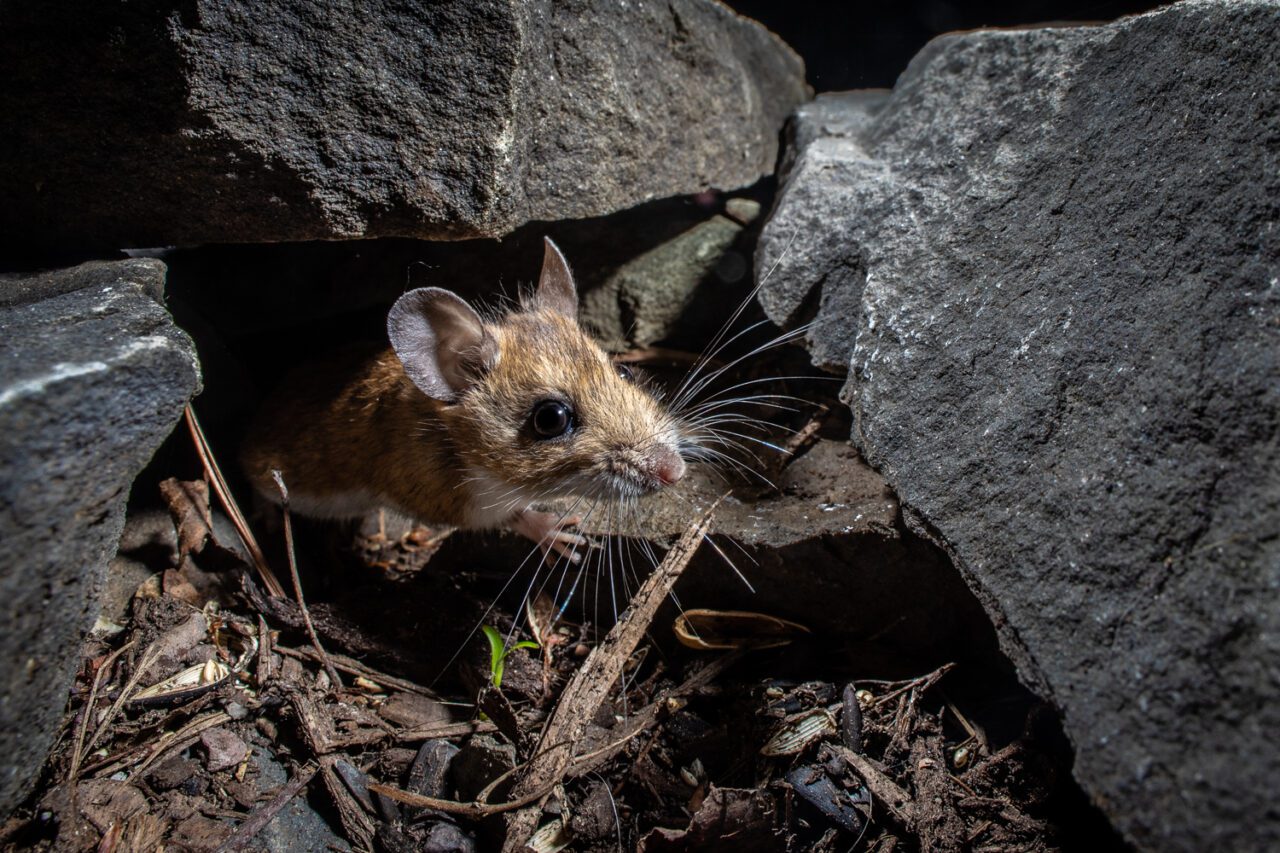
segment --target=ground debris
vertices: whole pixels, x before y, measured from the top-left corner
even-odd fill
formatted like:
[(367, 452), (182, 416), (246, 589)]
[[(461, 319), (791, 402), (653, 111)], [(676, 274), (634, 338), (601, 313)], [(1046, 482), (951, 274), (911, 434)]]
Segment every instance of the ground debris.
[[(545, 603), (516, 614), (496, 609), (487, 616), (508, 644), (527, 639), (538, 648), (509, 648), (499, 684), (478, 636), (462, 658), (463, 683), (441, 694), (412, 665), (413, 650), (352, 619), (328, 601), (266, 596), (243, 564), (228, 568), (217, 548), (203, 484), (174, 480), (166, 492), (181, 546), (176, 557), (187, 585), (150, 585), (133, 600), (131, 621), (118, 636), (88, 641), (61, 740), (50, 758), (44, 787), (0, 835), (0, 849), (61, 851), (326, 849), (388, 851), (519, 849), (527, 839), (539, 849), (680, 851), (1056, 849), (1052, 810), (1061, 762), (1039, 737), (1044, 712), (1025, 702), (1012, 734), (996, 735), (983, 728), (984, 710), (953, 699), (946, 690), (965, 674), (948, 664), (898, 682), (836, 676), (796, 680), (784, 651), (751, 641), (728, 653), (709, 642), (696, 652), (675, 643), (672, 618), (658, 618), (659, 607), (691, 553), (711, 534), (710, 515), (700, 515), (612, 628), (571, 622)], [(404, 534), (379, 543), (381, 558), (398, 547), (424, 558), (441, 546), (429, 536)], [(792, 626), (768, 615), (730, 611), (731, 619)]]

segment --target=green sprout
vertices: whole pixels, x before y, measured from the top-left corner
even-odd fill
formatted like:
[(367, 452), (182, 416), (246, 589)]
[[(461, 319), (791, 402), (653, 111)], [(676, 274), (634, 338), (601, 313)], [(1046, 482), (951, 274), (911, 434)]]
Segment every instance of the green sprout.
[(532, 641), (521, 641), (507, 648), (500, 633), (492, 626), (484, 625), (481, 629), (489, 643), (490, 649), (490, 667), (492, 682), (496, 688), (500, 688), (505, 667), (505, 662), (508, 656), (517, 649), (528, 648), (535, 649), (539, 648), (539, 644)]

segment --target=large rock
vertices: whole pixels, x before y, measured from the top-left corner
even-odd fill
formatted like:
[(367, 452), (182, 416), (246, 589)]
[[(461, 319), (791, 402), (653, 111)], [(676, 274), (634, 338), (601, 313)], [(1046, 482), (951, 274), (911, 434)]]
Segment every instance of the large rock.
[(0, 232), (17, 246), (132, 246), (404, 236), (439, 238), (503, 235), (524, 222), (597, 216), (659, 197), (749, 185), (774, 170), (778, 132), (787, 114), (807, 96), (801, 61), (776, 36), (713, 0), (644, 3), (467, 0), (318, 4), (304, 0), (88, 4), (64, 0), (13, 0), (0, 21), (0, 113), (15, 118), (0, 129)]
[(184, 404), (199, 388), (200, 374), (191, 342), (172, 322), (161, 304), (165, 267), (155, 260), (92, 263), (55, 273), (0, 277), (0, 526), (0, 766), (0, 816), (10, 812), (41, 765), (62, 717), (85, 631), (93, 624), (104, 570), (120, 536), (130, 484), (181, 415)]
[[(898, 502), (882, 477), (866, 465), (848, 442), (822, 439), (782, 470), (767, 472), (776, 489), (738, 489), (727, 496), (725, 480), (706, 466), (694, 466), (678, 488), (635, 503), (625, 511), (593, 507), (578, 512), (586, 517), (579, 528), (590, 534), (607, 533), (630, 537), (634, 540), (676, 539), (702, 511), (719, 501), (712, 528), (715, 547), (702, 547), (682, 576), (676, 589), (681, 607), (762, 611), (801, 623), (828, 641), (855, 645), (858, 664), (867, 670), (903, 676), (950, 661), (959, 661), (970, 671), (1007, 676), (1007, 666), (981, 607), (936, 546), (901, 527)], [(611, 597), (625, 599), (650, 567), (653, 550), (618, 548), (605, 562), (623, 567), (613, 573), (620, 589), (597, 594), (592, 619), (623, 603), (607, 601)], [(853, 638), (876, 638), (858, 645)], [(668, 625), (673, 614), (656, 622)]]
[(915, 526), (942, 543), (987, 610), (1025, 682), (1058, 705), (1077, 751), (1076, 777), (1127, 837), (1142, 848), (1259, 850), (1280, 848), (1275, 792), (1280, 774), (1280, 409), (1280, 3), (1258, 0), (1185, 2), (1101, 28), (968, 33), (937, 39), (915, 59), (890, 96), (826, 97), (799, 116), (794, 135), (803, 143), (764, 238), (758, 269), (779, 263), (762, 300), (777, 320), (817, 320), (812, 340), (821, 362), (850, 367), (846, 396), (855, 414), (854, 440), (896, 490)]

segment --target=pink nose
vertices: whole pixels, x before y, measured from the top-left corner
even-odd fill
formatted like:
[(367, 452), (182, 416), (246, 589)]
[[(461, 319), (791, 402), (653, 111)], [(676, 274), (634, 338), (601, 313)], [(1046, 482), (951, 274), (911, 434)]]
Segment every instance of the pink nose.
[(666, 487), (677, 482), (684, 476), (686, 468), (685, 463), (678, 453), (668, 449), (663, 448), (654, 452), (652, 459), (652, 475)]

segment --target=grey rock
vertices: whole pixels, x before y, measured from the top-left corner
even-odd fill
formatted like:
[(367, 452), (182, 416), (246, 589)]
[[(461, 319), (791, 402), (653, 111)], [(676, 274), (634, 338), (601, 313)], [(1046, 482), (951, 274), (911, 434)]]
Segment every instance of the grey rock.
[[(798, 110), (788, 126), (788, 145), (781, 174), (782, 186), (775, 206), (762, 235), (755, 269), (762, 282), (758, 297), (770, 318), (787, 329), (811, 322), (804, 339), (815, 365), (836, 373), (846, 372), (857, 328), (848, 318), (858, 316), (868, 261), (865, 256), (883, 224), (874, 218), (896, 202), (887, 165), (868, 154), (860, 141), (889, 97), (884, 92), (874, 91), (823, 95)], [(887, 253), (873, 256), (877, 269), (889, 264), (896, 272), (909, 269), (910, 259)], [(856, 206), (870, 213), (856, 218), (849, 212)], [(852, 243), (859, 251), (849, 252)]]
[[(898, 502), (882, 476), (866, 465), (848, 442), (821, 440), (779, 473), (768, 473), (777, 490), (741, 490), (721, 499), (711, 528), (716, 547), (699, 549), (676, 588), (681, 606), (762, 611), (803, 624), (820, 637), (876, 637), (880, 644), (869, 643), (857, 653), (865, 666), (900, 666), (902, 659), (940, 663), (960, 659), (984, 667), (1000, 666), (995, 636), (979, 604), (936, 547), (901, 527)], [(664, 492), (636, 503), (627, 514), (587, 512), (580, 529), (591, 534), (618, 534), (636, 542), (646, 539), (674, 541), (700, 513), (725, 494), (725, 481), (704, 466), (694, 466), (677, 492)], [(617, 585), (596, 593), (588, 587), (587, 616), (597, 622), (615, 606), (621, 612), (633, 578), (643, 578), (655, 556), (652, 548), (617, 549), (607, 564), (619, 566)]]
[(243, 762), (250, 751), (244, 740), (228, 728), (218, 727), (202, 733), (200, 739), (206, 754), (205, 768), (212, 772), (233, 768)]
[[(735, 277), (716, 276), (732, 262), (725, 259), (735, 257), (734, 247), (743, 230), (740, 224), (723, 215), (715, 215), (642, 253), (608, 273), (602, 283), (585, 294), (580, 321), (596, 335), (607, 348), (620, 351), (632, 347), (647, 347), (679, 334), (683, 327), (708, 325), (698, 322), (696, 299), (705, 288), (745, 283), (747, 264), (740, 253), (735, 254), (742, 262)], [(724, 300), (716, 302), (714, 330), (727, 316)], [(737, 294), (738, 302), (746, 292)]]
[[(254, 839), (251, 849), (279, 853), (290, 851), (318, 851), (327, 850), (350, 851), (350, 845), (331, 828), (325, 820), (309, 803), (305, 796), (296, 796), (290, 800)], [(259, 771), (259, 785), (265, 792), (289, 782), (289, 774), (271, 753), (259, 746), (253, 746), (250, 759)]]
[[(163, 289), (164, 266), (155, 260), (91, 263), (66, 272), (0, 277), (0, 502), (0, 720), (0, 814), (6, 814), (25, 793), (61, 721), (84, 633), (94, 622), (106, 566), (121, 535), (126, 497), (133, 479), (177, 421), (186, 402), (199, 388), (200, 375), (192, 345), (155, 298)], [(86, 287), (68, 291), (66, 276)]]
[(649, 4), (578, 0), (511, 3), (498, 0), (322, 5), (296, 0), (91, 5), (65, 0), (17, 0), (6, 5), (0, 40), (0, 112), (23, 119), (5, 123), (0, 135), (0, 231), (17, 246), (133, 246), (406, 236), (436, 239), (504, 235), (523, 222), (598, 216), (657, 198), (748, 186), (774, 170), (778, 131), (790, 110), (809, 96), (799, 58), (769, 31), (712, 0)]
[(151, 509), (129, 514), (126, 518), (115, 556), (109, 561), (107, 574), (100, 598), (100, 617), (122, 626), (127, 622), (133, 598), (140, 585), (153, 575), (176, 564), (177, 556), (177, 538), (173, 520), (165, 510)]
[(1277, 849), (1280, 830), (1274, 795), (1280, 764), (1274, 733), (1280, 726), (1280, 33), (1280, 5), (1272, 0), (1196, 0), (1104, 27), (961, 34), (940, 38), (916, 57), (888, 100), (824, 98), (801, 114), (792, 134), (802, 144), (762, 242), (760, 270), (779, 262), (763, 301), (775, 319), (795, 322), (817, 316), (813, 351), (818, 362), (850, 368), (845, 397), (854, 411), (854, 441), (894, 488), (911, 523), (943, 545), (984, 605), (1024, 682), (1058, 705), (1076, 750), (1075, 776), (1129, 840), (1145, 850)]
[(487, 735), (479, 735), (474, 737), (452, 757), (449, 771), (460, 798), (472, 797), (481, 791), (496, 778), (509, 771), (516, 765), (516, 750), (513, 744), (500, 742), (494, 737)]

